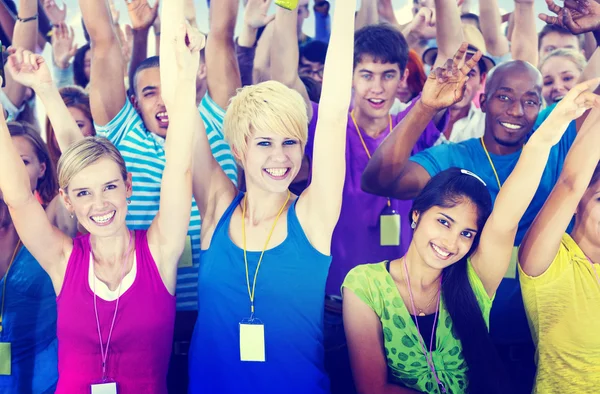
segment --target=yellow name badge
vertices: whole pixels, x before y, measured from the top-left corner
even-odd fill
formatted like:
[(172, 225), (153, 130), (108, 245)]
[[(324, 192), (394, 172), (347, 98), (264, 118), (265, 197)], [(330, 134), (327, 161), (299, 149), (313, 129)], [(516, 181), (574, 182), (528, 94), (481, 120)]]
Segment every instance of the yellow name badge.
[(4, 342), (0, 342), (0, 375), (11, 375), (11, 343)]
[(255, 318), (252, 322), (248, 321), (244, 321), (239, 324), (240, 328), (240, 361), (261, 362), (266, 362), (265, 352), (265, 348), (264, 325)]
[(178, 264), (178, 268), (188, 268), (193, 266), (192, 247), (191, 238), (189, 235), (186, 237), (186, 241), (184, 250), (181, 256)]
[(390, 214), (382, 214), (380, 217), (380, 246), (400, 246), (400, 215), (396, 213), (392, 213)]

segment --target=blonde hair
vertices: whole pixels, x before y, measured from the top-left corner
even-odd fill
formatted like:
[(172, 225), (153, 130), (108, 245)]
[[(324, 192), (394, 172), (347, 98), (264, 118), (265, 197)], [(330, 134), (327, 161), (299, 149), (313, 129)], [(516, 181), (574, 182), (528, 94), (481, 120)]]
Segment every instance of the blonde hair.
[(560, 48), (554, 50), (541, 60), (538, 69), (541, 70), (546, 62), (551, 58), (556, 57), (561, 57), (565, 58), (575, 64), (575, 65), (580, 72), (582, 72), (587, 64), (587, 62), (583, 54), (575, 49), (567, 48)]
[(113, 161), (119, 166), (123, 180), (127, 179), (128, 175), (124, 159), (115, 146), (105, 138), (101, 137), (86, 137), (70, 146), (61, 156), (58, 163), (58, 177), (59, 187), (66, 191), (69, 184), (74, 176), (84, 169), (101, 159), (107, 158)]
[(247, 151), (249, 138), (256, 130), (267, 132), (299, 140), (303, 150), (308, 138), (308, 123), (306, 103), (299, 93), (276, 81), (267, 81), (254, 85), (250, 85), (238, 90), (236, 96), (232, 98), (224, 119), (223, 132), (225, 138), (237, 155), (243, 158)]

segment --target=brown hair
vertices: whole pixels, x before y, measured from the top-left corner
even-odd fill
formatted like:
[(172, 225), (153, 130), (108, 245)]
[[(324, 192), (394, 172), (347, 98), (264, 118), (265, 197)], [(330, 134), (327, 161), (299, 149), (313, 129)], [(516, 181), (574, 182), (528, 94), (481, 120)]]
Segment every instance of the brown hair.
[(407, 80), (407, 88), (411, 91), (412, 95), (411, 99), (417, 96), (422, 90), (427, 79), (427, 77), (424, 71), (424, 66), (422, 61), (419, 55), (415, 51), (411, 49), (409, 52), (407, 66), (406, 68), (410, 71)]
[(36, 130), (29, 124), (21, 122), (9, 122), (8, 127), (11, 137), (22, 137), (28, 140), (33, 147), (39, 162), (45, 164), (46, 168), (45, 172), (42, 178), (38, 179), (36, 190), (39, 194), (44, 204), (49, 204), (58, 192), (58, 185), (55, 168), (50, 158), (48, 150), (46, 145)]
[[(67, 107), (74, 107), (82, 111), (87, 118), (93, 123), (89, 100), (89, 96), (83, 88), (74, 85), (65, 87), (59, 90), (61, 96), (64, 102)], [(54, 130), (48, 117), (46, 120), (46, 139), (48, 146), (49, 154), (55, 168), (57, 168), (59, 159), (61, 155), (61, 151), (57, 142)], [(94, 131), (93, 135), (97, 134)]]

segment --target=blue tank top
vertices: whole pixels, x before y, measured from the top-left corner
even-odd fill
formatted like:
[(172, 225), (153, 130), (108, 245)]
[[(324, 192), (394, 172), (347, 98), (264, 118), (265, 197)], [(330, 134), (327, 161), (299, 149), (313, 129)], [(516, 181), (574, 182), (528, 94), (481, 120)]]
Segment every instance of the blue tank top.
[[(257, 393), (316, 394), (329, 393), (329, 381), (324, 369), (323, 320), (325, 286), (331, 258), (320, 253), (310, 244), (299, 223), (295, 212), (296, 202), (291, 205), (287, 214), (287, 238), (279, 245), (265, 252), (257, 278), (255, 294), (255, 317), (261, 320), (264, 325), (266, 362), (240, 362), (239, 323), (250, 316), (250, 304), (245, 274), (243, 250), (230, 240), (229, 231), (231, 216), (243, 197), (241, 192), (234, 200), (217, 225), (209, 249), (201, 252), (198, 287), (199, 312), (192, 339), (189, 362), (190, 394), (218, 393), (222, 394)], [(260, 252), (247, 252), (249, 272), (251, 283), (260, 256)]]
[[(56, 385), (58, 376), (57, 365), (57, 348), (56, 325), (57, 314), (55, 293), (51, 280), (48, 275), (25, 247), (21, 247), (8, 273), (2, 330), (0, 334), (0, 342), (11, 342), (12, 363), (10, 376), (0, 375), (0, 393), (7, 394), (30, 394), (53, 393)], [(1, 290), (6, 279), (6, 274), (0, 281), (0, 299), (2, 296)]]

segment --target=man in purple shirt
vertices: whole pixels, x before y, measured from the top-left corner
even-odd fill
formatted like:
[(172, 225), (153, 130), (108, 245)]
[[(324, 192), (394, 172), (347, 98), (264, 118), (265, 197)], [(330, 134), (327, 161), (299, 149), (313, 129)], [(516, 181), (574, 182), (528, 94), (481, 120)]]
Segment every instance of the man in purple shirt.
[[(412, 203), (368, 194), (361, 190), (361, 176), (372, 154), (411, 108), (395, 116), (389, 114), (399, 82), (407, 76), (408, 45), (401, 33), (393, 27), (386, 25), (370, 25), (357, 31), (354, 40), (355, 45), (353, 87), (353, 107), (347, 117), (348, 128), (346, 142), (346, 157), (347, 163), (341, 215), (333, 236), (331, 251), (333, 259), (329, 273), (326, 291), (325, 340), (325, 361), (332, 385), (332, 393), (352, 393), (348, 362), (342, 323), (340, 288), (347, 273), (357, 265), (397, 258), (406, 251), (412, 236), (408, 215)], [(309, 136), (305, 152), (305, 162), (295, 185), (300, 191), (310, 180), (314, 135), (317, 122), (318, 104), (310, 102), (305, 88), (298, 76), (298, 52), (295, 25), (297, 19), (295, 12), (278, 8), (275, 21), (275, 35), (278, 39), (273, 42), (271, 62), (271, 78), (295, 89), (305, 97), (310, 121)], [(445, 113), (441, 115), (427, 126), (412, 153), (416, 153), (433, 145), (438, 138), (446, 122)]]

